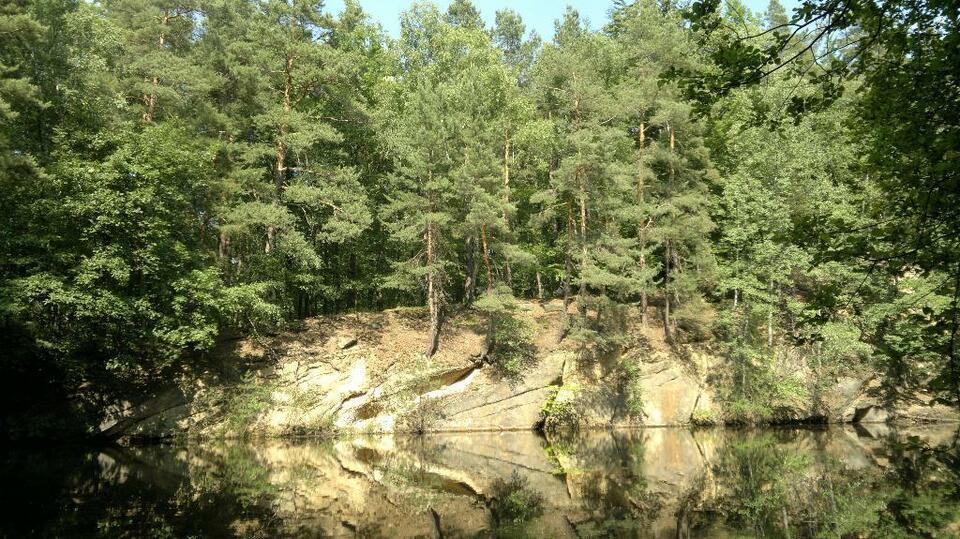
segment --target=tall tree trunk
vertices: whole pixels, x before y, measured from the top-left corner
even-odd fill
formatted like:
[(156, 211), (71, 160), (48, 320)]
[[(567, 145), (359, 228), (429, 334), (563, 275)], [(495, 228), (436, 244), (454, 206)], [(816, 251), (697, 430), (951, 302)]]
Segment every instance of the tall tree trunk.
[(292, 76), (292, 72), (294, 60), (292, 57), (288, 57), (285, 62), (284, 77), (284, 86), (282, 104), (284, 117), (279, 126), (279, 135), (277, 139), (277, 143), (276, 156), (277, 158), (275, 180), (278, 194), (282, 193), (285, 187), (287, 169), (286, 165), (287, 151), (286, 137), (289, 133), (289, 115), (292, 109), (292, 89), (293, 85)]
[[(640, 295), (641, 323), (644, 329), (647, 325), (648, 295), (646, 289), (642, 289)], [(642, 272), (646, 269), (646, 259), (645, 254), (641, 251), (640, 258), (640, 268)], [(645, 242), (641, 241), (641, 248), (642, 250)], [(646, 233), (641, 233), (641, 239), (645, 234)]]
[(750, 329), (750, 320), (752, 316), (752, 308), (751, 304), (745, 301), (743, 308), (743, 322), (741, 328), (741, 338), (746, 342), (752, 342), (752, 339)]
[(435, 262), (435, 235), (433, 223), (428, 222), (425, 237), (426, 241), (427, 259), (427, 263), (429, 268), (427, 274), (427, 299), (430, 318), (430, 329), (428, 346), (426, 352), (427, 357), (432, 357), (436, 352), (438, 344), (440, 320), (439, 303), (439, 293), (436, 273), (434, 264)]
[[(503, 159), (504, 163), (503, 168), (503, 178), (504, 198), (505, 206), (503, 212), (503, 216), (504, 224), (507, 235), (509, 235), (511, 230), (511, 225), (508, 213), (506, 207), (510, 201), (510, 169), (511, 141), (508, 133), (505, 137), (504, 152)], [(511, 265), (509, 259), (504, 259), (504, 268), (507, 285), (512, 288), (513, 284)]]
[(957, 354), (958, 339), (960, 339), (960, 261), (958, 261), (956, 266), (954, 278), (954, 288), (952, 302), (952, 323), (948, 355), (952, 381), (958, 406), (960, 406), (960, 359)]
[[(151, 90), (149, 94), (143, 96), (143, 100), (146, 108), (142, 118), (145, 123), (152, 123), (154, 119), (157, 100), (157, 96), (159, 84), (159, 77), (154, 75), (151, 80)], [(163, 11), (161, 26), (166, 27), (172, 17), (167, 11)], [(158, 48), (162, 50), (165, 46), (165, 33), (161, 29), (158, 42)]]
[(218, 259), (222, 260), (227, 257), (227, 253), (229, 246), (229, 237), (226, 232), (221, 230), (219, 234), (218, 251)]
[(467, 237), (465, 244), (466, 250), (466, 274), (464, 284), (464, 303), (471, 304), (474, 300), (476, 273), (475, 248), (474, 246), (475, 240), (473, 235)]
[(537, 269), (535, 277), (536, 277), (537, 293), (538, 300), (544, 300), (544, 292), (542, 282), (541, 273), (539, 269)]
[[(144, 95), (144, 100), (146, 108), (142, 118), (145, 123), (152, 123), (154, 118), (157, 98), (157, 91), (159, 84), (159, 77), (153, 76), (151, 82), (153, 87), (151, 93), (145, 96)], [(161, 41), (163, 39), (161, 35)]]
[(671, 328), (670, 301), (669, 285), (671, 266), (671, 243), (668, 238), (665, 242), (665, 257), (664, 261), (665, 267), (664, 290), (664, 329), (666, 341), (672, 344), (673, 338)]
[[(284, 86), (282, 103), (284, 116), (278, 127), (278, 136), (276, 142), (274, 180), (277, 194), (281, 196), (285, 188), (288, 170), (286, 161), (288, 150), (285, 137), (289, 134), (289, 126), (287, 122), (292, 108), (292, 81), (293, 57), (287, 57), (284, 70)], [(276, 232), (276, 225), (270, 224), (267, 230), (267, 241), (264, 252), (269, 253), (273, 250)]]
[(488, 293), (492, 291), (493, 285), (493, 276), (492, 267), (489, 255), (489, 247), (487, 233), (487, 227), (484, 223), (481, 227), (481, 234), (483, 253), (483, 259), (485, 266), (487, 283), (486, 281), (486, 289)]
[[(664, 295), (664, 328), (666, 341), (672, 344), (673, 338), (671, 329), (670, 306), (670, 293), (669, 286), (671, 275), (671, 263), (673, 255), (672, 245), (670, 239), (665, 239), (665, 269), (664, 286), (665, 290)], [(675, 147), (675, 137), (673, 127), (668, 125), (669, 137), (670, 158), (669, 175), (669, 185), (668, 190), (672, 193), (675, 176), (675, 170), (673, 160), (673, 155)]]
[[(739, 301), (739, 288), (734, 287), (733, 292), (734, 293), (733, 300), (733, 310), (736, 311)], [(734, 266), (735, 270), (735, 275), (738, 276), (739, 272), (740, 253), (739, 248), (736, 253)]]
[(564, 297), (563, 301), (564, 307), (564, 315), (567, 316), (568, 311), (568, 307), (571, 301), (571, 278), (573, 270), (573, 264), (571, 251), (574, 247), (574, 221), (572, 209), (572, 203), (567, 202), (567, 247), (565, 250), (565, 273), (563, 281), (563, 291)]
[(581, 316), (586, 316), (586, 303), (587, 287), (585, 278), (588, 253), (587, 238), (587, 209), (586, 190), (582, 174), (577, 173), (580, 178), (580, 195), (579, 200), (580, 222), (581, 258), (580, 269), (580, 284), (578, 298), (578, 310)]
[(772, 348), (773, 344), (773, 309), (772, 307), (768, 310), (767, 323), (767, 342), (768, 348)]
[[(642, 160), (645, 141), (645, 123), (641, 122), (638, 137), (639, 146), (638, 153), (638, 181), (637, 196), (638, 204), (642, 206), (645, 198), (645, 190), (644, 173)], [(639, 263), (641, 274), (646, 270), (646, 257), (644, 251), (646, 247), (646, 225), (639, 225), (638, 242), (640, 251), (639, 256)], [(641, 324), (645, 328), (647, 324), (647, 315), (648, 301), (647, 292), (644, 287), (640, 293)]]
[[(485, 265), (486, 275), (486, 290), (489, 295), (493, 291), (493, 276), (492, 267), (489, 254), (489, 247), (486, 223), (481, 226), (481, 236), (483, 252), (483, 260)], [(491, 355), (494, 351), (496, 336), (495, 318), (493, 314), (487, 315), (487, 330), (485, 339), (486, 343), (485, 350), (485, 355)]]
[(774, 305), (772, 300), (774, 288), (773, 278), (771, 274), (769, 285), (769, 290), (771, 298), (771, 303), (768, 308), (767, 319), (767, 342), (768, 348), (772, 348), (773, 344), (773, 335), (774, 337), (773, 323)]

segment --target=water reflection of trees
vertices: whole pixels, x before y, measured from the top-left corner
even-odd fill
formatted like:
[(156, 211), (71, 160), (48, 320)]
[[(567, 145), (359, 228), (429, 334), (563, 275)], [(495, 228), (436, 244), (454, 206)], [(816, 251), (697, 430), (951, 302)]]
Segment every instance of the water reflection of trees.
[(20, 506), (4, 503), (7, 510), (17, 510), (17, 518), (8, 519), (2, 528), (13, 537), (45, 536), (60, 537), (112, 537), (257, 536), (277, 535), (277, 521), (268, 503), (264, 503), (268, 492), (257, 493), (256, 466), (249, 464), (240, 454), (225, 455), (210, 466), (209, 473), (188, 473), (174, 451), (158, 447), (137, 449), (108, 448), (97, 451), (18, 454), (9, 455), (4, 464), (4, 477), (10, 480), (22, 473), (29, 491), (7, 489), (13, 494), (31, 502)]
[(647, 529), (660, 512), (663, 502), (660, 495), (650, 491), (645, 472), (645, 447), (642, 431), (614, 431), (585, 436), (565, 435), (561, 434), (551, 437), (548, 453), (555, 455), (563, 455), (565, 460), (573, 463), (572, 469), (566, 471), (568, 481), (573, 481), (578, 487), (578, 501), (587, 512), (587, 516), (571, 522), (580, 537), (637, 537), (641, 530)]
[[(262, 537), (337, 534), (368, 537), (442, 533), (446, 536), (546, 536), (571, 530), (581, 537), (644, 537), (675, 530), (678, 537), (741, 535), (769, 537), (960, 536), (960, 459), (956, 446), (891, 435), (878, 439), (859, 438), (834, 428), (828, 431), (660, 432), (657, 444), (643, 431), (588, 433), (540, 444), (529, 439), (522, 453), (511, 437), (480, 451), (482, 437), (429, 437), (322, 445), (302, 442), (266, 442), (170, 447), (111, 448), (56, 454), (29, 452), (7, 454), (1, 470), (8, 481), (0, 502), (11, 517), (0, 525), (0, 536), (140, 537), (223, 536)], [(665, 458), (665, 453), (691, 451), (696, 459)]]
[(717, 459), (686, 492), (677, 511), (679, 536), (697, 536), (722, 529), (749, 531), (759, 537), (918, 537), (957, 536), (960, 532), (960, 461), (956, 444), (935, 446), (916, 438), (899, 439), (892, 435), (872, 448), (873, 466), (852, 467), (844, 463), (841, 455), (833, 455), (819, 446), (830, 433), (790, 432), (753, 433), (732, 437), (720, 450)]

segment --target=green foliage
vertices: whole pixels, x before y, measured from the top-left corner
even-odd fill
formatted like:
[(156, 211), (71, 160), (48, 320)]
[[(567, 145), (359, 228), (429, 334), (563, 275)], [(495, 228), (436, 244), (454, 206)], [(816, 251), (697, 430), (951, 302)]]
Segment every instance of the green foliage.
[(442, 399), (436, 398), (421, 398), (415, 402), (407, 405), (405, 410), (399, 416), (397, 421), (403, 432), (418, 434), (423, 434), (431, 431), (442, 417), (443, 406)]
[(615, 352), (628, 344), (630, 339), (631, 324), (630, 315), (630, 306), (605, 295), (588, 297), (585, 301), (588, 314), (574, 319), (572, 323), (570, 338), (580, 343), (583, 348), (590, 347), (596, 355)]
[(823, 344), (820, 359), (825, 362), (834, 365), (842, 365), (849, 368), (870, 359), (873, 349), (870, 345), (861, 341), (861, 330), (849, 322), (827, 322), (819, 329), (823, 339)]
[(620, 372), (619, 389), (625, 400), (625, 411), (628, 416), (634, 418), (642, 418), (644, 414), (643, 395), (642, 388), (640, 384), (641, 372), (641, 366), (636, 360), (629, 358), (623, 361), (620, 367)]
[(870, 368), (883, 370), (890, 392), (930, 389), (944, 402), (960, 400), (960, 273), (955, 166), (957, 142), (957, 27), (950, 3), (807, 2), (789, 15), (774, 1), (762, 17), (739, 3), (695, 2), (686, 10), (656, 0), (617, 1), (604, 28), (593, 32), (572, 7), (557, 22), (553, 42), (543, 44), (510, 9), (499, 11), (490, 30), (472, 2), (416, 3), (402, 15), (400, 38), (390, 40), (354, 1), (334, 16), (318, 0), (107, 1), (14, 0), (0, 11), (0, 336), (12, 343), (8, 404), (22, 407), (28, 386), (55, 388), (63, 399), (87, 382), (122, 389), (181, 374), (210, 351), (222, 334), (270, 332), (305, 316), (426, 303), (429, 318), (427, 357), (443, 346), (442, 322), (458, 308), (473, 306), (487, 318), (488, 357), (505, 377), (517, 380), (535, 359), (531, 334), (513, 298), (564, 299), (567, 334), (585, 360), (606, 357), (629, 343), (628, 307), (642, 305), (644, 324), (658, 317), (670, 346), (717, 340), (731, 348), (731, 400), (739, 418), (769, 417), (805, 394), (790, 378), (771, 373), (769, 358), (790, 348), (803, 355), (820, 381)]
[(223, 292), (222, 307), (223, 314), (235, 327), (248, 327), (255, 330), (260, 324), (274, 325), (279, 324), (283, 319), (283, 312), (277, 305), (265, 300), (271, 290), (276, 287), (277, 283), (261, 282), (233, 286), (225, 288)]
[(190, 139), (179, 126), (168, 124), (152, 127), (115, 143), (102, 163), (88, 162), (76, 156), (66, 156), (60, 164), (49, 167), (64, 190), (60, 207), (48, 215), (52, 223), (78, 223), (62, 231), (57, 240), (60, 255), (35, 262), (34, 273), (5, 281), (6, 298), (2, 309), (28, 326), (42, 348), (67, 357), (93, 346), (108, 369), (123, 375), (162, 368), (175, 362), (185, 352), (210, 348), (218, 331), (220, 282), (215, 270), (205, 268), (197, 248), (201, 245), (195, 211), (210, 195), (213, 170), (203, 162), (207, 147)]
[(551, 386), (543, 408), (540, 414), (540, 423), (542, 432), (559, 433), (578, 430), (581, 418), (578, 406), (578, 397), (580, 390), (579, 386), (566, 385), (562, 386)]
[(530, 488), (528, 479), (514, 470), (509, 479), (496, 478), (491, 486), (489, 506), (496, 522), (500, 525), (518, 524), (527, 522), (543, 514), (544, 498), (542, 494)]
[(474, 308), (483, 314), (487, 320), (488, 342), (487, 360), (493, 365), (498, 374), (509, 380), (521, 380), (524, 372), (536, 362), (536, 348), (533, 341), (534, 334), (531, 325), (523, 314), (518, 312), (519, 308), (509, 289), (502, 287), (481, 296), (474, 304)]
[(195, 481), (196, 488), (202, 491), (213, 492), (230, 492), (236, 495), (241, 507), (252, 509), (265, 500), (269, 500), (280, 492), (280, 488), (271, 482), (269, 469), (263, 466), (249, 446), (240, 443), (224, 442), (222, 446), (215, 446), (216, 450), (209, 456), (218, 466), (198, 469)]
[(714, 410), (707, 408), (697, 408), (692, 414), (690, 420), (691, 424), (695, 426), (714, 426), (722, 423), (722, 419)]
[(807, 405), (810, 395), (805, 383), (792, 372), (782, 372), (775, 368), (774, 361), (767, 350), (754, 348), (741, 344), (731, 345), (730, 356), (732, 370), (731, 379), (724, 386), (724, 418), (726, 422), (751, 424), (785, 420), (791, 418), (791, 413)]
[(887, 537), (950, 536), (957, 517), (956, 468), (951, 466), (957, 449), (948, 445), (933, 447), (916, 439), (892, 437), (877, 450), (894, 465), (881, 469), (852, 469), (837, 456), (826, 454), (814, 455), (797, 441), (797, 432), (751, 433), (737, 436), (720, 451), (711, 471), (711, 480), (721, 482), (725, 487), (718, 496), (703, 495), (707, 490), (700, 489), (684, 502), (687, 508), (702, 507), (719, 517), (723, 527), (753, 531), (751, 535), (821, 537), (852, 536)]
[(269, 407), (275, 387), (252, 376), (247, 376), (237, 384), (219, 389), (220, 397), (216, 405), (222, 418), (223, 434), (235, 437), (244, 437), (251, 433), (250, 428), (264, 411)]
[[(826, 287), (809, 315), (822, 323), (824, 312), (857, 303), (867, 310), (896, 302), (903, 297), (890, 291), (902, 280), (943, 275), (942, 293), (951, 299), (949, 308), (932, 311), (926, 323), (911, 324), (915, 348), (906, 354), (882, 344), (887, 329), (905, 321), (898, 316), (867, 328), (871, 342), (897, 377), (908, 363), (922, 374), (909, 385), (923, 384), (940, 395), (940, 401), (960, 403), (960, 357), (956, 339), (960, 306), (960, 266), (958, 262), (956, 204), (955, 177), (946, 164), (955, 154), (960, 113), (957, 86), (941, 82), (960, 66), (956, 44), (960, 33), (953, 4), (938, 2), (808, 2), (797, 8), (785, 24), (782, 10), (771, 4), (767, 22), (782, 21), (764, 31), (742, 19), (744, 32), (724, 20), (736, 18), (721, 11), (717, 0), (696, 1), (686, 14), (712, 64), (706, 69), (677, 68), (672, 73), (704, 113), (709, 109), (720, 125), (729, 122), (723, 101), (751, 98), (750, 122), (764, 135), (781, 126), (785, 116), (793, 116), (795, 126), (774, 131), (786, 135), (787, 148), (816, 150), (795, 155), (814, 165), (817, 175), (784, 174), (780, 185), (805, 184), (804, 194), (815, 195), (811, 203), (789, 204), (789, 210), (807, 208), (803, 233), (811, 242), (808, 252), (836, 273), (815, 275)], [(797, 127), (823, 133), (824, 128), (844, 138), (816, 136), (790, 140)], [(766, 161), (782, 170), (791, 171), (791, 149), (786, 162)], [(781, 94), (773, 102), (762, 97), (771, 91)], [(768, 283), (776, 282), (776, 271), (770, 271)], [(931, 363), (929, 355), (938, 355), (940, 359)]]

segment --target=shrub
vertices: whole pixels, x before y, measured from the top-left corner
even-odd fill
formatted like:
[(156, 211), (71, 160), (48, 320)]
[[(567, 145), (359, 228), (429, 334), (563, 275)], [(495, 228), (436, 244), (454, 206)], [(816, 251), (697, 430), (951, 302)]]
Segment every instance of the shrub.
[(640, 365), (635, 359), (625, 359), (621, 366), (620, 377), (621, 390), (625, 398), (625, 405), (627, 416), (635, 418), (640, 418), (644, 416), (642, 389), (640, 385), (640, 378), (641, 372)]
[(224, 425), (230, 432), (241, 436), (245, 435), (248, 429), (256, 420), (259, 415), (269, 406), (274, 386), (258, 380), (253, 375), (246, 375), (241, 382), (231, 387), (224, 388), (221, 403), (221, 411), (223, 415)]
[(433, 398), (421, 398), (418, 403), (399, 415), (398, 422), (402, 431), (417, 434), (423, 434), (431, 430), (438, 420), (442, 419), (442, 412), (441, 399)]
[(523, 372), (536, 361), (536, 348), (533, 342), (533, 329), (527, 321), (517, 315), (518, 306), (509, 289), (501, 287), (485, 294), (473, 304), (475, 308), (484, 314), (487, 319), (487, 338), (488, 342), (487, 359), (499, 374), (506, 378), (516, 380), (522, 377)]
[[(567, 339), (577, 344), (580, 359), (596, 358), (616, 351), (629, 344), (631, 338), (628, 330), (629, 324), (629, 307), (618, 303), (608, 297), (602, 295), (585, 298), (587, 314), (574, 316), (571, 320)], [(591, 316), (591, 311), (596, 314)]]
[(777, 415), (800, 407), (804, 407), (810, 396), (807, 387), (792, 373), (780, 373), (774, 368), (772, 359), (768, 350), (755, 348), (742, 343), (734, 343), (729, 354), (734, 367), (732, 383), (724, 394), (726, 420), (735, 423), (756, 423), (767, 422), (785, 418)]
[(544, 496), (538, 492), (529, 488), (527, 479), (514, 470), (509, 479), (505, 480), (498, 478), (494, 480), (491, 490), (490, 508), (495, 520), (499, 524), (514, 524), (526, 522), (543, 514)]
[(714, 426), (721, 422), (721, 420), (715, 412), (710, 409), (698, 408), (692, 414), (690, 420), (692, 425), (699, 426)]
[(576, 402), (579, 392), (579, 386), (561, 386), (551, 388), (549, 396), (541, 412), (541, 424), (543, 432), (555, 432), (567, 430), (577, 430), (579, 426), (579, 413), (577, 409)]
[(676, 324), (684, 342), (703, 342), (710, 339), (717, 316), (713, 307), (701, 297), (696, 296), (681, 304), (673, 313)]

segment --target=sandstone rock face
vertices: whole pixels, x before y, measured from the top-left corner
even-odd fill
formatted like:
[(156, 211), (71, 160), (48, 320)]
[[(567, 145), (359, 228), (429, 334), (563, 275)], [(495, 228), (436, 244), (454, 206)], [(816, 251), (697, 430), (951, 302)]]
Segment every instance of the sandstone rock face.
[[(722, 360), (694, 347), (678, 351), (664, 343), (661, 330), (651, 327), (636, 330), (633, 343), (618, 353), (589, 357), (563, 337), (562, 305), (525, 303), (523, 314), (535, 328), (536, 360), (515, 377), (506, 377), (485, 359), (484, 325), (467, 317), (451, 321), (444, 329), (440, 351), (429, 360), (423, 356), (426, 323), (421, 314), (400, 309), (367, 315), (311, 320), (302, 331), (277, 335), (266, 347), (243, 340), (221, 354), (222, 366), (192, 380), (141, 399), (130, 399), (105, 411), (99, 430), (105, 436), (167, 437), (181, 435), (197, 437), (275, 436), (323, 433), (336, 429), (344, 432), (377, 433), (401, 432), (531, 430), (542, 423), (545, 410), (567, 404), (578, 427), (665, 426), (723, 422), (724, 404), (709, 374), (724, 369)], [(795, 377), (808, 385), (809, 397), (794, 398), (777, 408), (778, 419), (791, 421), (874, 422), (922, 422), (960, 419), (951, 408), (932, 405), (930, 396), (916, 395), (892, 403), (881, 399), (876, 376), (844, 377), (825, 389), (813, 388), (813, 374), (799, 370)], [(246, 371), (244, 377), (227, 374)]]
[(928, 395), (917, 395), (910, 399), (896, 403), (889, 411), (889, 417), (891, 421), (902, 424), (917, 423), (946, 422), (960, 422), (960, 411), (942, 404), (933, 403), (932, 398)]
[(852, 377), (843, 377), (838, 379), (832, 390), (827, 393), (834, 421), (851, 422), (856, 419), (858, 410), (871, 407), (879, 406), (879, 401), (866, 393), (875, 386), (870, 381)]
[(689, 424), (697, 409), (710, 410), (712, 400), (709, 390), (702, 388), (696, 379), (684, 372), (680, 365), (666, 358), (656, 362), (644, 365), (640, 380), (643, 398), (644, 426), (661, 426)]
[(883, 408), (875, 406), (871, 406), (864, 409), (858, 409), (855, 418), (858, 423), (885, 423), (890, 417), (888, 411)]
[(882, 423), (891, 422), (903, 424), (937, 422), (960, 422), (960, 412), (950, 407), (935, 403), (932, 396), (921, 392), (917, 392), (889, 397), (884, 395), (879, 378), (874, 375), (868, 375), (862, 378), (842, 377), (838, 381), (828, 393), (828, 404), (831, 420), (835, 422), (872, 423)]
[[(711, 395), (678, 366), (665, 361), (645, 365), (639, 380), (643, 401), (644, 416), (634, 423), (617, 409), (617, 393), (605, 390), (604, 381), (595, 382), (600, 389), (592, 389), (588, 381), (568, 373), (564, 377), (564, 367), (576, 360), (570, 352), (556, 351), (543, 358), (518, 381), (506, 381), (489, 366), (467, 365), (442, 371), (422, 381), (426, 390), (419, 394), (397, 395), (397, 389), (371, 379), (362, 358), (357, 359), (344, 373), (321, 366), (282, 369), (269, 396), (269, 402), (256, 419), (255, 432), (271, 435), (307, 430), (325, 419), (340, 429), (371, 433), (411, 430), (443, 431), (532, 430), (540, 423), (542, 411), (560, 387), (574, 387), (582, 427), (641, 425), (661, 426), (687, 424), (697, 407), (710, 407)], [(164, 430), (202, 428), (201, 432), (212, 432), (211, 427), (203, 427), (203, 413), (196, 417), (187, 405), (164, 409), (136, 425), (132, 432), (147, 435), (161, 435)], [(450, 375), (458, 375), (454, 381), (441, 385), (442, 378), (452, 379)], [(411, 425), (411, 417), (422, 422)], [(153, 405), (144, 407), (148, 410), (158, 409)]]
[(555, 353), (544, 358), (517, 382), (500, 381), (490, 369), (485, 369), (476, 376), (474, 381), (460, 391), (442, 396), (437, 421), (430, 426), (431, 430), (461, 431), (480, 430), (532, 430), (540, 420), (540, 413), (550, 396), (551, 389), (560, 385), (565, 354)]
[(183, 417), (186, 410), (187, 397), (176, 388), (161, 391), (156, 395), (143, 400), (136, 405), (126, 402), (107, 408), (98, 427), (103, 436), (112, 437), (126, 433), (155, 433), (162, 435), (176, 427), (175, 420)]

